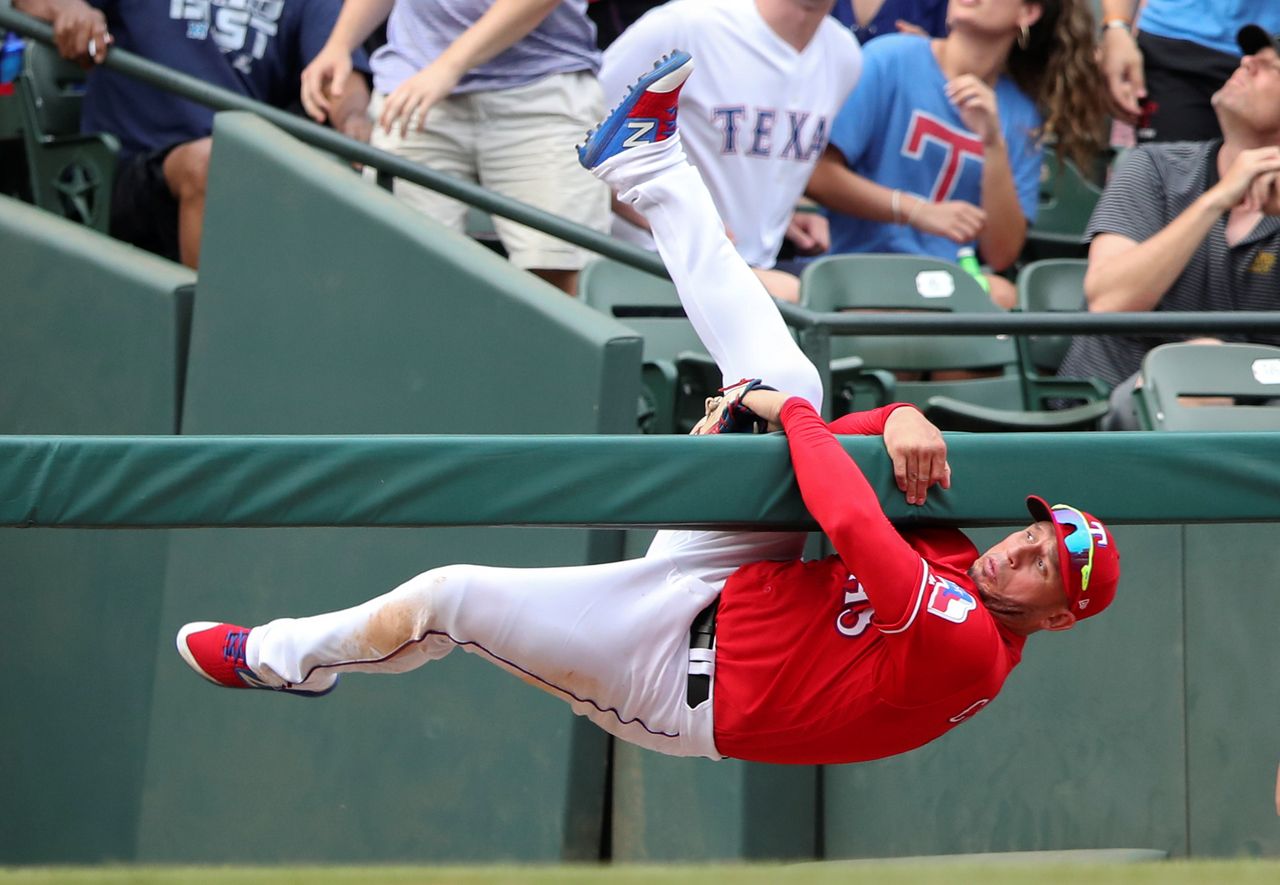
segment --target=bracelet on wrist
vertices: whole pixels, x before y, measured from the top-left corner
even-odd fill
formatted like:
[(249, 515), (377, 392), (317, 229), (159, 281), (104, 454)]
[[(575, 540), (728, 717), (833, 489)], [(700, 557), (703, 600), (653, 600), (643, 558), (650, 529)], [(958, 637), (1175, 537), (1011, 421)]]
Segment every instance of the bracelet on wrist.
[(912, 224), (915, 216), (922, 205), (926, 202), (925, 198), (918, 195), (912, 195), (916, 197), (916, 201), (909, 211), (906, 218), (905, 224), (910, 227)]
[(1122, 29), (1127, 33), (1132, 34), (1132, 24), (1127, 18), (1119, 17), (1111, 17), (1104, 20), (1101, 25), (1101, 32), (1104, 36), (1108, 31), (1115, 29)]
[(897, 224), (901, 224), (901, 191), (898, 189), (893, 189), (891, 196), (891, 210), (893, 223)]

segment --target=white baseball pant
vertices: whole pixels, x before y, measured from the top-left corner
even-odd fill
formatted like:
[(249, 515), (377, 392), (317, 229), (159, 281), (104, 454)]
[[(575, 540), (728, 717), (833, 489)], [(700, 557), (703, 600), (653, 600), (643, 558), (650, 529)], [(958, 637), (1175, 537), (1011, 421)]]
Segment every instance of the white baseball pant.
[[(454, 565), (423, 572), (389, 593), (349, 609), (305, 618), (276, 620), (250, 631), (246, 663), (264, 679), (321, 690), (343, 672), (402, 673), (460, 647), (567, 701), (575, 711), (621, 739), (665, 754), (719, 759), (713, 737), (712, 696), (691, 710), (686, 701), (689, 672), (714, 675), (714, 649), (690, 649), (690, 623), (719, 593), (728, 577), (746, 562), (798, 558), (804, 543), (803, 533), (659, 531), (644, 558), (589, 566), (527, 569)], [(659, 251), (673, 277), (689, 317), (729, 383), (751, 376), (822, 405), (818, 375), (794, 342), (768, 294), (730, 244), (700, 176), (687, 163), (676, 139), (628, 151), (604, 164), (603, 177), (650, 219)]]

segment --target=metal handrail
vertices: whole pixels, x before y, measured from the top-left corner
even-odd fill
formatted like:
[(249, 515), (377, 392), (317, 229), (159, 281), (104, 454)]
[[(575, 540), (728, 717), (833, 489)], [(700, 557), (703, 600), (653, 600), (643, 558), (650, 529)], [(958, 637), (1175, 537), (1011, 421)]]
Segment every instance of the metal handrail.
[[(259, 115), (301, 141), (354, 163), (359, 163), (438, 192), (494, 215), (515, 221), (634, 268), (668, 279), (670, 275), (658, 256), (558, 216), (492, 192), (476, 184), (421, 166), (295, 115), (210, 84), (116, 47), (109, 49), (103, 66), (215, 109), (247, 111)], [(777, 302), (784, 321), (797, 330), (837, 336), (860, 334), (920, 334), (943, 335), (996, 334), (1074, 334), (1141, 335), (1260, 332), (1280, 334), (1280, 312), (1225, 312), (1049, 313), (972, 315), (948, 313), (927, 314), (817, 313), (796, 305)], [(0, 5), (0, 26), (53, 46), (51, 25)]]

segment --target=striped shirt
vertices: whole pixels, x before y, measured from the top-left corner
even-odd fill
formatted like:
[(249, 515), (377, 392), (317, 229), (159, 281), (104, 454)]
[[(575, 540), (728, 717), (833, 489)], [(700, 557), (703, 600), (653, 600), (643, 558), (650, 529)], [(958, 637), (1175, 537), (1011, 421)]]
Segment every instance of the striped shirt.
[[(1088, 239), (1100, 233), (1114, 233), (1142, 243), (1164, 228), (1218, 181), (1217, 156), (1221, 141), (1150, 144), (1132, 150), (1118, 167), (1094, 211), (1085, 233)], [(1185, 268), (1154, 309), (1162, 311), (1255, 311), (1280, 309), (1280, 217), (1264, 216), (1251, 232), (1233, 247), (1226, 243), (1226, 214), (1218, 219)], [(1077, 336), (1064, 359), (1059, 374), (1068, 377), (1098, 377), (1114, 385), (1136, 373), (1147, 350), (1182, 337)], [(1229, 340), (1280, 345), (1280, 335), (1251, 335), (1217, 336)]]

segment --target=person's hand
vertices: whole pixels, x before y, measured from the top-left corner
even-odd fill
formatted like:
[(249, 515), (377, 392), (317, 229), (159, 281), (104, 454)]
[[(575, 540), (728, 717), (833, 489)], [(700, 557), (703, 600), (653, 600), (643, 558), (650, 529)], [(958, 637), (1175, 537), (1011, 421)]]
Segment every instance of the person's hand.
[(999, 144), (1003, 139), (996, 97), (993, 89), (975, 75), (963, 74), (947, 82), (944, 93), (956, 108), (965, 127), (977, 135), (986, 146)]
[(388, 135), (398, 124), (401, 137), (405, 137), (411, 129), (423, 131), (427, 114), (432, 106), (451, 93), (461, 76), (450, 71), (438, 63), (432, 63), (405, 81), (388, 96), (384, 104), (379, 123)]
[(894, 410), (886, 421), (883, 436), (884, 445), (892, 460), (896, 483), (905, 494), (908, 504), (924, 505), (929, 488), (936, 483), (943, 489), (950, 489), (951, 472), (946, 455), (946, 443), (937, 427), (915, 408), (901, 407)]
[[(333, 44), (326, 44), (304, 69), (301, 75), (300, 96), (305, 112), (317, 123), (325, 123), (341, 101), (348, 79), (352, 73), (351, 52)], [(361, 140), (368, 141), (367, 135)]]
[(896, 30), (901, 33), (925, 37), (930, 36), (925, 29), (911, 22), (900, 19), (895, 22)]
[(939, 203), (925, 201), (917, 208), (913, 208), (909, 216), (910, 225), (921, 232), (944, 237), (956, 243), (970, 243), (977, 239), (986, 224), (986, 211), (966, 201), (950, 201)]
[(1226, 212), (1239, 206), (1252, 211), (1262, 211), (1275, 215), (1280, 208), (1280, 198), (1276, 193), (1276, 173), (1280, 172), (1280, 147), (1270, 146), (1241, 151), (1216, 185), (1205, 194), (1219, 212)]
[(1107, 83), (1113, 115), (1131, 125), (1136, 125), (1141, 115), (1141, 102), (1147, 95), (1142, 55), (1132, 34), (1123, 28), (1113, 27), (1106, 29), (1100, 42), (1098, 52), (1100, 69)]
[(108, 31), (105, 16), (101, 11), (83, 2), (64, 4), (59, 8), (52, 22), (55, 46), (62, 57), (74, 61), (86, 69), (105, 60), (107, 51), (113, 40)]
[(828, 251), (830, 244), (829, 223), (827, 217), (819, 212), (798, 211), (793, 214), (785, 235), (793, 244), (797, 253), (806, 256), (818, 255)]

